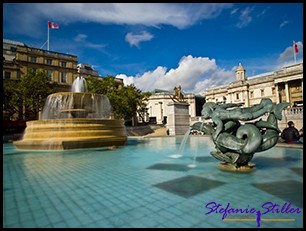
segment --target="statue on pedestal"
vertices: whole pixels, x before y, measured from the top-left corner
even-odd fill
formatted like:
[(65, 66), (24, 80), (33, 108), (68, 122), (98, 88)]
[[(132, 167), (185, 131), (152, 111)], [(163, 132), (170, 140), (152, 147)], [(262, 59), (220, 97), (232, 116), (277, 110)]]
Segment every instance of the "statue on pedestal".
[(169, 97), (175, 102), (185, 102), (183, 93), (181, 92), (181, 88), (180, 84), (177, 88), (176, 85), (173, 90), (174, 90), (174, 94), (171, 98), (171, 96)]

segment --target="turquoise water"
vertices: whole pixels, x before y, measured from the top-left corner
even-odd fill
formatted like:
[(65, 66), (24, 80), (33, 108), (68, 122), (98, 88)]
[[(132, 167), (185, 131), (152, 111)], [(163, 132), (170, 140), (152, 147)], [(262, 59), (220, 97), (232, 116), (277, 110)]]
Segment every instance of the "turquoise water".
[[(228, 204), (232, 208), (265, 211), (261, 206), (267, 201), (285, 208), (280, 212), (271, 211), (261, 216), (260, 227), (303, 227), (303, 212), (296, 213), (303, 210), (303, 149), (275, 147), (267, 151), (255, 154), (251, 162), (256, 164), (256, 170), (251, 173), (238, 173), (225, 172), (218, 169), (218, 161), (208, 154), (215, 149), (212, 141), (206, 137), (191, 136), (187, 141), (181, 158), (169, 158), (178, 152), (183, 136), (171, 137), (129, 138), (126, 146), (111, 150), (100, 148), (95, 149), (60, 151), (19, 151), (11, 144), (3, 144), (3, 223), (5, 228), (42, 227), (169, 227), (177, 228), (200, 227), (241, 227), (252, 228), (257, 227), (256, 213), (230, 213), (222, 220), (223, 210), (206, 214), (210, 211), (205, 205), (215, 202), (225, 208)], [(250, 217), (254, 220), (245, 220)], [(190, 163), (193, 167), (189, 168)]]

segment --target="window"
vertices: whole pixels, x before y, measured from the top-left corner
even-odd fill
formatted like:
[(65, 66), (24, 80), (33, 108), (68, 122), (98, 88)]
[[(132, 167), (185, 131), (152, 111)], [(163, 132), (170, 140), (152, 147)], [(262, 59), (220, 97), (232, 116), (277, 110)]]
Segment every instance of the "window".
[(87, 70), (94, 70), (89, 66), (85, 66), (83, 67)]
[(250, 98), (254, 98), (254, 91), (250, 91)]
[(61, 64), (62, 67), (66, 67), (66, 62), (64, 61), (62, 61)]
[(236, 93), (236, 99), (239, 100), (239, 93)]
[(47, 65), (52, 65), (52, 59), (47, 59), (46, 62)]
[(61, 81), (62, 83), (66, 83), (67, 81), (67, 73), (65, 72), (61, 72)]
[(35, 64), (37, 60), (36, 57), (31, 57), (31, 62), (35, 62)]
[(224, 95), (223, 98), (223, 103), (226, 103), (227, 99)]
[(10, 79), (11, 77), (11, 72), (6, 72), (5, 70), (5, 79)]
[(264, 89), (259, 90), (261, 91), (261, 96), (264, 96)]
[(10, 48), (12, 52), (16, 52), (17, 50), (17, 48), (16, 47), (12, 47)]
[(276, 94), (276, 90), (275, 87), (272, 87), (272, 95), (275, 95)]
[(52, 70), (47, 70), (47, 75), (48, 81), (52, 81), (52, 72), (53, 74)]

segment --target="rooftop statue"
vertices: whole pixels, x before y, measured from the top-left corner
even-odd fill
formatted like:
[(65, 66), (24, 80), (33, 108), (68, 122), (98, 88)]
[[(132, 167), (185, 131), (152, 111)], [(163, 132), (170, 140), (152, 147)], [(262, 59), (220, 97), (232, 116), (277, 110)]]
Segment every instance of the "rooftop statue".
[[(211, 119), (212, 122), (197, 122), (191, 126), (191, 130), (197, 130), (205, 133), (211, 135), (213, 141), (217, 150), (210, 153), (217, 159), (223, 161), (220, 166), (221, 168), (230, 170), (248, 170), (254, 167), (255, 165), (248, 162), (253, 158), (254, 153), (267, 150), (273, 147), (278, 141), (280, 130), (279, 131), (277, 120), (282, 120), (282, 110), (291, 104), (286, 102), (277, 104), (273, 103), (271, 99), (267, 98), (263, 98), (260, 103), (250, 107), (241, 108), (242, 104), (229, 103), (221, 104), (210, 102), (204, 104), (201, 112), (205, 120)], [(256, 121), (256, 119), (268, 113), (267, 121), (263, 121), (261, 118)], [(246, 121), (242, 125), (240, 121)]]

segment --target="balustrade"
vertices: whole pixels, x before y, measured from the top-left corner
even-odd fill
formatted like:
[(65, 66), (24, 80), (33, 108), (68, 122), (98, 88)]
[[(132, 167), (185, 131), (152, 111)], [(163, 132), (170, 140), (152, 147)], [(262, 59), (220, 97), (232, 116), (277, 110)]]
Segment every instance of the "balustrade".
[[(303, 107), (291, 107), (289, 108), (285, 108), (282, 113), (283, 117), (282, 121), (287, 121), (288, 119), (295, 120), (299, 120), (303, 118)], [(191, 125), (196, 122), (201, 121), (203, 121), (203, 118), (201, 116), (197, 116), (195, 117), (190, 117), (190, 123)], [(263, 116), (262, 117), (263, 120), (266, 120), (268, 115), (268, 113)]]
[(303, 107), (292, 107), (284, 109), (285, 114), (288, 115), (294, 115), (303, 114)]

